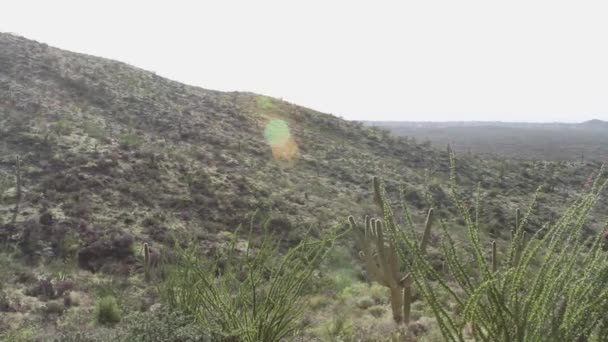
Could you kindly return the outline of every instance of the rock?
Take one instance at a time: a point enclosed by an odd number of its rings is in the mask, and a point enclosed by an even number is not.
[[[161,310],[162,309],[162,305],[159,303],[154,303],[156,304],[151,305],[149,309],[150,312],[157,312]]]
[[[38,297],[40,300],[45,301],[56,298],[56,292],[50,279],[40,279],[36,286],[26,291],[25,294],[32,297]]]
[[[129,263],[134,263],[132,244],[133,246],[133,237],[129,234],[124,233],[109,239],[107,238],[102,238],[95,241],[83,248],[78,253],[78,263],[81,268],[88,270],[92,272],[97,272],[105,264],[110,262]]]
[[[52,226],[54,222],[54,221],[53,217],[51,213],[47,211],[40,215],[39,222],[41,225],[48,226]]]

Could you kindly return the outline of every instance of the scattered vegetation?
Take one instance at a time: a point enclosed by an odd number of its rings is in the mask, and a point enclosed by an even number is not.
[[[113,325],[120,322],[121,316],[121,310],[117,300],[114,296],[109,295],[99,299],[96,304],[95,316],[98,324],[105,325]]]
[[[454,143],[447,149],[433,149],[438,143],[393,136],[387,130],[371,128],[268,97],[245,93],[223,93],[186,86],[118,62],[66,52],[15,36],[0,34],[0,239],[0,340],[17,341],[244,341],[291,339],[298,341],[433,341],[473,339],[534,341],[557,337],[599,340],[605,325],[598,315],[604,304],[589,302],[589,298],[602,298],[604,241],[600,242],[608,201],[599,195],[602,174],[593,152],[585,151],[584,162],[479,158]],[[347,215],[367,219],[367,244],[343,227]],[[246,234],[234,229],[255,209],[269,218],[267,226],[257,222]],[[398,194],[368,188],[370,174],[385,180],[388,188],[402,183]],[[398,201],[409,204],[403,215],[393,216],[391,209]],[[453,147],[463,153],[457,165],[449,163]],[[512,221],[514,209],[529,207],[515,225]],[[433,229],[425,229],[424,217],[432,207]],[[465,189],[479,187],[475,196],[452,185],[457,181]],[[579,320],[584,307],[589,323]],[[518,157],[528,157],[528,151],[520,150]],[[531,193],[537,199],[528,206]],[[512,243],[510,232],[517,225]]]
[[[306,239],[288,250],[280,258],[279,245],[270,234],[266,233],[256,247],[251,236],[241,251],[235,239],[227,252],[228,256],[222,263],[214,262],[204,262],[196,249],[184,250],[180,253],[182,257],[169,276],[162,290],[163,296],[172,308],[191,316],[203,326],[219,326],[225,336],[252,342],[260,341],[277,342],[294,338],[299,326],[301,317],[308,307],[305,295],[315,270],[337,238],[336,231],[326,238],[316,241]],[[238,252],[245,253],[242,257],[237,256]]]

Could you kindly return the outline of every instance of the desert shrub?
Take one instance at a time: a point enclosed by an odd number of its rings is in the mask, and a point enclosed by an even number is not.
[[[121,310],[119,306],[118,302],[115,297],[109,295],[99,299],[96,304],[95,313],[95,317],[98,324],[105,325],[113,325],[119,322],[121,318]]]
[[[343,270],[335,270],[332,275],[330,279],[332,285],[332,289],[334,289],[337,293],[341,293],[357,282],[354,275],[352,270],[348,269]]]
[[[181,259],[161,289],[161,293],[171,308],[193,317],[197,323],[207,326],[217,324],[224,335],[233,337],[241,341],[255,342],[260,341],[274,342],[292,339],[296,335],[301,317],[308,305],[305,295],[314,270],[323,259],[337,238],[337,230],[333,230],[327,238],[315,241],[306,239],[280,256],[278,242],[274,240],[266,228],[261,240],[256,243],[251,230],[249,242],[243,250],[242,244],[236,244],[236,237],[223,263],[205,262],[194,248],[180,251]]]
[[[369,308],[369,312],[373,317],[378,318],[382,317],[387,311],[385,307],[385,306],[380,305],[376,305]]]
[[[363,310],[365,310],[371,307],[375,304],[373,299],[370,297],[368,297],[364,296],[356,301],[356,306],[359,308]]]
[[[544,224],[540,230],[530,232],[527,221],[536,206],[534,198],[522,219],[517,215],[506,255],[499,255],[495,241],[486,245],[482,243],[479,218],[481,204],[479,193],[471,211],[460,197],[455,180],[454,159],[451,155],[451,196],[466,224],[469,248],[474,252],[475,270],[466,267],[467,260],[461,257],[453,239],[442,220],[443,234],[441,249],[446,261],[446,274],[436,271],[422,254],[412,231],[403,229],[397,222],[383,184],[375,189],[377,201],[382,212],[388,239],[398,247],[399,256],[412,272],[415,284],[432,310],[445,341],[463,341],[473,339],[477,341],[608,341],[608,327],[605,316],[608,305],[608,253],[601,248],[603,238],[602,231],[594,237],[588,237],[585,228],[589,215],[607,182],[598,176],[592,186],[573,203],[556,222]],[[458,286],[452,289],[447,280],[455,282]],[[408,207],[403,205],[406,217]]]
[[[69,120],[65,118],[61,118],[61,119],[54,123],[52,127],[52,130],[56,135],[61,136],[68,135],[72,133],[72,124]]]
[[[0,312],[8,312],[12,310],[11,304],[7,294],[6,291],[5,292],[1,286],[0,287]]]
[[[324,295],[313,295],[308,298],[308,307],[313,311],[321,309],[329,305],[330,303],[330,298]]]
[[[221,341],[222,337],[215,326],[204,326],[197,324],[193,318],[162,308],[154,312],[136,313],[125,317],[124,324],[126,326],[125,331],[121,336],[118,341],[131,342],[202,342]]]
[[[134,149],[140,147],[143,143],[144,141],[142,137],[137,135],[133,133],[125,133],[127,134],[123,134],[118,137],[118,141],[121,148],[126,149]]]
[[[82,126],[84,133],[90,137],[95,139],[100,140],[104,139],[106,137],[106,133],[105,131],[99,123],[94,122],[90,121],[85,121]]]
[[[11,331],[4,332],[0,332],[0,340],[7,342],[24,342],[31,341],[35,337],[35,333],[33,329],[28,327],[26,327],[20,329]]]
[[[44,279],[40,279],[37,284],[33,287],[25,291],[26,296],[38,297],[41,301],[46,301],[50,299],[55,299],[57,294],[51,281],[48,277]]]
[[[353,322],[340,314],[336,314],[331,320],[325,330],[325,336],[323,336],[324,340],[335,342],[350,340],[354,333],[354,327]]]
[[[43,314],[46,316],[60,316],[64,313],[65,309],[65,308],[63,304],[59,302],[53,301],[54,302],[49,302],[41,309]]]

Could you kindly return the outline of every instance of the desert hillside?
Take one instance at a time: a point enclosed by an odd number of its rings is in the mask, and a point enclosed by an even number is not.
[[[600,158],[561,161],[488,159],[469,153],[459,141],[447,147],[447,139],[430,146],[406,129],[404,138],[392,135],[387,130],[371,127],[266,96],[247,93],[224,93],[182,84],[123,63],[67,51],[13,35],[0,33],[0,292],[0,337],[23,335],[40,342],[47,335],[62,341],[77,341],[71,333],[81,331],[83,341],[102,340],[100,336],[117,333],[127,325],[111,329],[94,323],[95,302],[110,291],[119,300],[123,314],[149,311],[162,303],[153,283],[144,280],[143,244],[169,256],[176,241],[195,243],[205,256],[214,257],[229,241],[238,225],[248,226],[251,213],[257,212],[268,218],[268,227],[283,251],[309,237],[319,238],[332,227],[345,225],[348,216],[381,215],[375,205],[371,180],[374,175],[386,180],[389,199],[397,203],[399,183],[418,224],[430,206],[436,213],[457,236],[466,236],[465,223],[453,217],[458,210],[449,199],[450,150],[456,151],[456,176],[463,196],[472,203],[478,185],[484,204],[480,226],[484,239],[508,242],[515,208],[525,209],[540,186],[537,207],[527,221],[529,234],[541,229],[544,222],[555,222],[570,203],[596,179],[600,170]],[[328,340],[329,336],[343,334],[332,317],[342,317],[349,322],[351,336],[374,335],[373,327],[390,321],[389,305],[380,293],[369,306],[357,302],[362,287],[367,285],[350,235],[337,242],[337,248],[318,274],[315,310],[305,313],[304,340]],[[584,227],[586,232],[601,230],[607,203],[603,200]],[[414,307],[425,331],[430,330],[429,311],[421,303]],[[441,264],[438,239],[431,239],[431,254]]]

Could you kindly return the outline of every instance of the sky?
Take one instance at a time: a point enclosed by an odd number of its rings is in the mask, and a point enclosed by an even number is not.
[[[0,31],[13,33],[65,49],[119,60],[184,83],[223,91],[249,91],[274,97],[353,120],[457,121],[476,120],[480,121],[577,122],[595,118],[608,120],[608,1],[514,0],[505,1],[435,0],[403,1],[278,0],[156,1],[120,0],[89,1],[45,0],[0,0]]]

